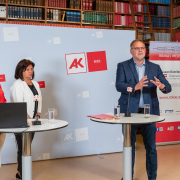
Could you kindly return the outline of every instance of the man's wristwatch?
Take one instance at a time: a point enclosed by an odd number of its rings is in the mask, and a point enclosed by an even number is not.
[[[161,88],[161,91],[165,90],[166,86],[163,84],[164,86],[162,90]]]

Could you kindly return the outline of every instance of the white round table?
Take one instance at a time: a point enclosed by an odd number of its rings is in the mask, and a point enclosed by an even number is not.
[[[131,124],[147,124],[159,122],[164,121],[165,119],[164,117],[155,115],[150,115],[150,118],[144,118],[144,114],[137,113],[139,114],[133,113],[132,112],[131,117],[124,117],[124,114],[121,113],[120,115],[120,119],[111,119],[105,120],[107,119],[103,119],[89,118],[93,121],[104,123],[115,124],[124,124],[124,136],[123,155],[123,180],[132,180],[132,156],[131,137]]]
[[[22,151],[22,174],[23,180],[32,180],[32,165],[31,146],[31,133],[34,132],[40,132],[53,130],[62,128],[67,126],[68,124],[68,122],[61,120],[54,120],[56,121],[52,124],[48,123],[48,119],[38,119],[41,121],[41,125],[32,125],[32,121],[36,120],[34,119],[28,119],[28,123],[30,127],[26,128],[14,128],[4,129],[0,129],[0,133],[22,133],[22,144],[23,142]]]

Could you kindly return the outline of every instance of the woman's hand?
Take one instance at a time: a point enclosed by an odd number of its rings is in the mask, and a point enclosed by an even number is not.
[[[37,119],[39,119],[41,114],[42,113],[37,113],[36,118]]]
[[[31,119],[29,115],[27,113],[27,119]]]

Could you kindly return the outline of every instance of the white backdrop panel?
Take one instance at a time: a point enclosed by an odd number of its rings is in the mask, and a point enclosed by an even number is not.
[[[68,121],[69,125],[65,128],[47,132],[36,133],[32,145],[32,152],[33,160],[38,160],[77,156],[115,152],[119,152],[123,150],[121,125],[117,125],[103,124],[90,121],[87,115],[93,115],[103,113],[113,113],[113,106],[117,105],[120,94],[116,91],[115,87],[116,69],[118,63],[131,58],[129,51],[130,42],[135,39],[135,31],[129,31],[102,30],[90,29],[85,29],[67,28],[15,25],[0,24],[0,36],[3,37],[0,43],[0,59],[1,63],[0,70],[0,74],[5,74],[6,78],[6,82],[1,83],[3,89],[7,100],[10,101],[10,88],[14,81],[14,74],[16,65],[21,59],[28,58],[32,60],[35,64],[35,81],[45,81],[45,88],[42,88],[43,103],[42,118],[48,118],[47,113],[48,108],[53,107],[57,110],[57,119]],[[76,53],[86,53],[96,51],[106,51],[107,66],[107,70],[103,71],[89,72],[87,67],[87,73],[73,74],[67,75],[65,54]],[[2,152],[2,164],[11,163],[16,162],[16,146],[15,139],[13,134],[7,134],[4,146]]]

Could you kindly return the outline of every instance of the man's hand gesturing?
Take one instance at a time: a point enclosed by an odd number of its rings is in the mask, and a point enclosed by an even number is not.
[[[147,78],[148,80],[147,75],[143,77],[138,83],[137,85],[136,83],[135,90],[135,91],[147,86],[149,86],[145,83],[148,83]]]
[[[165,88],[164,87],[164,86],[160,81],[160,80],[155,77],[154,76],[155,80],[156,81],[150,80],[150,82],[154,84],[161,89]]]

